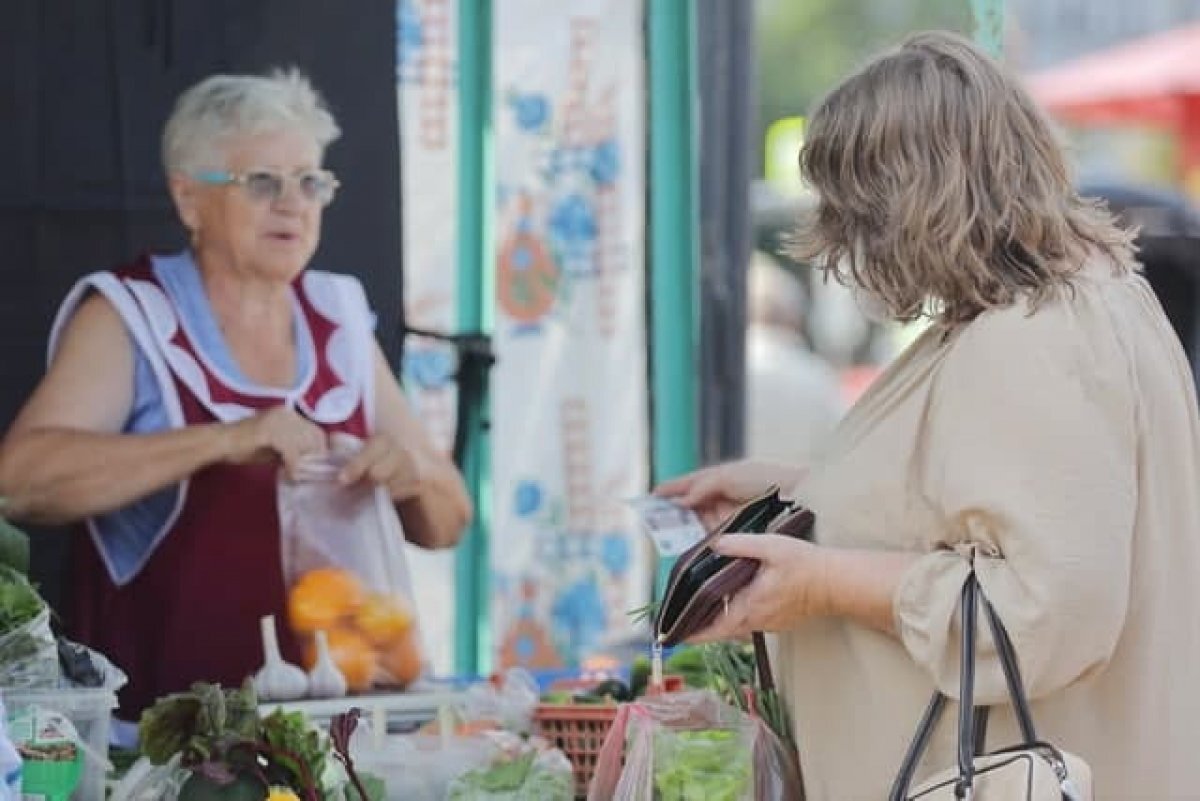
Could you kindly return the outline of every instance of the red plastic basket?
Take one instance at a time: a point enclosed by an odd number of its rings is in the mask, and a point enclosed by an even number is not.
[[[575,776],[577,797],[585,797],[595,769],[598,756],[615,718],[618,708],[617,703],[607,704],[538,704],[533,715],[533,730],[562,751],[571,763]]]
[[[599,753],[615,719],[619,707],[617,703],[599,704],[543,704],[535,706],[532,722],[534,733],[540,735],[563,752],[571,764],[575,773],[577,798],[585,798],[596,767]],[[648,695],[658,692],[677,692],[684,689],[684,682],[681,676],[667,674],[660,689],[648,691]],[[585,682],[561,682],[555,685],[555,689],[581,688]]]

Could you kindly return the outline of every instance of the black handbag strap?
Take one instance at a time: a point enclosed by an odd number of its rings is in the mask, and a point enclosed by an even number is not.
[[[986,707],[975,709],[974,704],[975,654],[978,604],[983,606],[1005,677],[1010,699],[1026,746],[1033,746],[1038,742],[1013,646],[1005,629],[993,607],[984,594],[973,569],[965,580],[961,593],[960,697],[958,723],[957,757],[960,779],[956,790],[962,798],[974,782],[974,756],[982,752],[986,726]],[[904,801],[920,760],[927,748],[934,729],[948,700],[941,692],[935,691],[923,715],[888,796],[889,801]]]

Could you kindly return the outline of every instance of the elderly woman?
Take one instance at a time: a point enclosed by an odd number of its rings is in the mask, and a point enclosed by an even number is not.
[[[854,287],[866,304],[902,321],[928,315],[931,325],[852,408],[827,451],[807,469],[742,462],[698,471],[659,488],[710,517],[778,482],[817,513],[814,543],[769,536],[729,536],[717,549],[761,561],[761,571],[703,638],[725,638],[756,630],[777,632],[777,660],[796,730],[809,801],[884,799],[933,687],[955,698],[959,681],[957,602],[971,563],[1014,643],[1041,736],[1090,761],[1099,799],[1196,799],[1193,745],[1200,733],[1200,435],[1196,397],[1184,354],[1147,284],[1136,272],[1128,237],[1105,213],[1075,195],[1048,122],[1017,83],[968,42],[949,33],[916,34],[833,89],[811,117],[800,162],[820,201],[795,238],[797,252]],[[976,702],[1003,705],[1008,697],[990,638],[983,634],[977,657]],[[954,715],[947,713],[938,727],[922,773],[954,765]],[[992,710],[987,746],[996,748],[1021,741],[1009,707]]]
[[[171,194],[192,246],[183,253],[148,258],[82,279],[65,301],[53,328],[49,371],[10,429],[0,454],[0,490],[11,516],[49,524],[86,520],[91,537],[78,539],[73,587],[75,636],[106,654],[131,676],[121,699],[122,717],[134,716],[155,698],[199,680],[238,684],[262,662],[257,618],[285,611],[276,496],[277,464],[289,469],[328,450],[331,436],[348,435],[365,442],[338,478],[345,483],[372,482],[391,492],[410,541],[433,549],[454,545],[472,512],[460,477],[450,461],[429,444],[375,340],[371,312],[359,283],[354,278],[306,269],[318,245],[323,208],[333,200],[339,182],[321,166],[324,149],[340,135],[334,119],[308,81],[293,72],[269,77],[215,76],[184,92],[164,129],[163,156]],[[296,643],[284,632],[284,657],[298,662]]]

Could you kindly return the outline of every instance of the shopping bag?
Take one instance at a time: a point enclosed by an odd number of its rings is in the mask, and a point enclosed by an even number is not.
[[[796,801],[804,796],[796,763],[786,747],[762,720],[725,703],[714,693],[708,690],[663,694],[622,705],[601,749],[588,797],[589,801],[687,801],[696,797],[711,801]]]
[[[325,456],[305,463],[294,476],[280,475],[278,493],[283,574],[287,590],[287,623],[305,645],[305,667],[310,669],[316,658],[314,640],[317,631],[325,631],[330,653],[353,693],[376,687],[406,687],[422,674],[424,660],[416,609],[404,549],[404,534],[394,503],[384,488],[363,482],[343,486],[337,476],[362,443],[343,439],[340,446]]]

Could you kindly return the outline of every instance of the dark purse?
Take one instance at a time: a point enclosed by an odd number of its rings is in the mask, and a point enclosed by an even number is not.
[[[948,699],[935,690],[888,796],[888,801],[1089,801],[1092,797],[1091,769],[1082,759],[1038,739],[1017,662],[1016,653],[1002,622],[983,592],[972,569],[961,591],[961,624],[962,632],[957,751],[957,765],[933,776],[914,790],[909,789],[919,763]],[[1019,745],[983,754],[988,707],[973,707],[977,607],[982,604],[1001,663],[1023,742]]]
[[[680,643],[709,626],[726,607],[730,598],[751,581],[759,569],[757,560],[724,556],[712,551],[712,545],[726,533],[772,533],[803,539],[811,538],[815,517],[811,510],[781,499],[778,487],[773,487],[766,492],[737,509],[702,540],[680,555],[670,572],[663,599],[654,620],[654,633],[657,644],[667,647]],[[762,689],[774,690],[764,637],[756,631],[753,636],[756,662]]]

